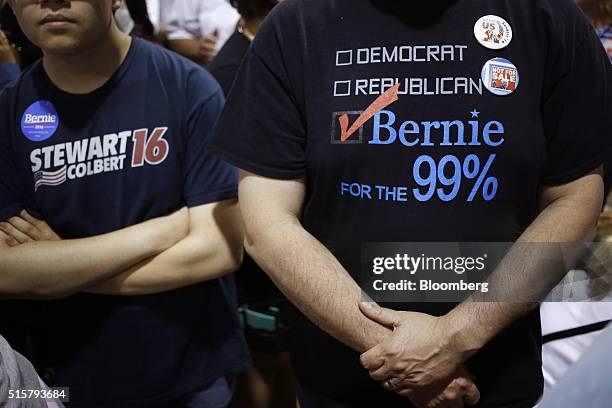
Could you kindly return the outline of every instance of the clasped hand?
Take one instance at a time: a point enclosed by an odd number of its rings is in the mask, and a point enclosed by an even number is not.
[[[413,404],[420,408],[453,408],[476,404],[480,398],[480,393],[463,363],[467,355],[454,340],[452,326],[446,317],[436,317],[421,313],[396,311],[368,303],[360,303],[360,310],[368,318],[393,330],[392,334],[384,341],[361,355],[360,360],[363,367],[369,371],[371,378],[381,382],[385,388],[410,399]]]

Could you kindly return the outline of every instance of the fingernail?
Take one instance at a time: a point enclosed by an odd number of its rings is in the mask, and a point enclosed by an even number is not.
[[[372,307],[371,303],[367,302],[361,302],[362,306],[363,306],[368,309],[372,309]]]
[[[7,227],[7,224],[4,222],[0,222],[0,229],[4,231]]]

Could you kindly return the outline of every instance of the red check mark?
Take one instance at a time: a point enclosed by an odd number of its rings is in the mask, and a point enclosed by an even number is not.
[[[376,99],[356,120],[348,130],[348,123],[349,119],[347,114],[344,114],[339,117],[339,121],[341,130],[341,136],[340,140],[343,142],[349,138],[360,128],[380,111],[399,99],[398,94],[400,85],[399,83],[390,88]]]

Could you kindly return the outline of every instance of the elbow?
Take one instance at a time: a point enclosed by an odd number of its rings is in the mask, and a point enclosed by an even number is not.
[[[244,256],[244,251],[242,247],[241,246],[240,253],[236,254],[228,258],[225,262],[224,269],[226,272],[226,274],[232,273],[236,271],[242,266]]]
[[[275,249],[279,243],[284,245],[291,236],[290,226],[298,222],[280,222],[272,226],[266,228],[262,228],[258,225],[248,226],[245,230],[244,247],[246,251],[254,260],[259,261],[272,256],[277,252]],[[279,236],[282,233],[283,238],[279,240]]]
[[[220,259],[219,264],[222,271],[222,275],[230,274],[238,270],[242,265],[243,260],[244,256],[244,248],[241,242],[230,246],[225,251],[221,251],[219,255]]]
[[[215,257],[215,259],[211,261],[215,265],[213,274],[212,278],[220,278],[235,272],[241,267],[243,259],[243,254],[241,253],[240,255],[228,252],[219,252]],[[208,261],[210,262],[210,258]]]
[[[200,268],[202,270],[213,268],[212,275],[213,278],[219,278],[237,271],[242,265],[244,254],[244,249],[242,243],[228,243],[225,245],[217,247],[211,255],[207,256],[203,256],[201,260],[203,263]]]

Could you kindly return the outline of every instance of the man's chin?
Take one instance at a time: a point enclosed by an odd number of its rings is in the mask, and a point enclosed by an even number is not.
[[[45,54],[62,55],[69,56],[79,52],[82,47],[82,43],[78,40],[73,37],[69,36],[52,36],[46,35],[44,40],[39,43],[39,47],[42,49]]]

